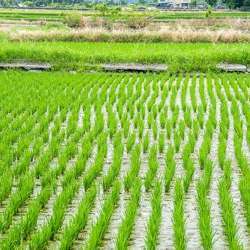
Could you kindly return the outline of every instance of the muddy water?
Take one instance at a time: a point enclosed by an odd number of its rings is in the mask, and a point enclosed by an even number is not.
[[[136,220],[135,224],[134,229],[131,236],[131,240],[129,244],[133,249],[145,249],[145,245],[147,222],[150,216],[151,210],[151,203],[150,205],[151,197],[151,193],[145,191],[144,186],[141,191],[141,197]]]
[[[84,197],[85,193],[83,186],[81,186],[72,201],[68,206],[65,212],[64,218],[62,226],[59,230],[57,234],[55,236],[55,240],[53,241],[49,241],[48,244],[48,249],[59,249],[60,247],[60,242],[62,234],[64,230],[70,223],[74,216],[77,212],[81,201]]]
[[[187,245],[187,249],[201,249],[201,243],[199,231],[198,210],[198,206],[196,198],[196,184],[199,179],[201,175],[200,167],[198,161],[197,154],[198,156],[198,151],[201,145],[203,137],[203,131],[200,131],[200,133],[197,139],[196,144],[194,150],[194,154],[192,155],[192,159],[194,163],[195,169],[192,182],[191,183],[188,192],[185,197],[185,209],[186,227]]]
[[[125,214],[126,206],[129,200],[129,193],[125,192],[124,188],[121,192],[119,201],[117,206],[111,218],[109,226],[103,240],[103,244],[101,248],[101,249],[106,250],[115,249],[115,243],[118,233],[119,228],[121,224]]]
[[[104,193],[101,185],[99,185],[99,188],[98,193],[95,200],[93,208],[90,213],[89,216],[89,218],[86,226],[85,229],[80,232],[78,236],[73,245],[73,249],[79,249],[85,246],[86,246],[88,240],[91,232],[92,227],[96,222],[101,212],[102,206],[104,202],[105,198],[105,194]]]
[[[163,192],[162,199],[162,221],[160,226],[159,239],[159,244],[158,249],[162,250],[167,249],[172,249],[174,248],[173,243],[174,236],[173,235],[173,228],[172,217],[174,206],[173,200],[174,190],[174,186],[173,181],[170,187],[170,188],[170,189],[168,193]],[[165,188],[161,189],[164,190],[164,189]]]

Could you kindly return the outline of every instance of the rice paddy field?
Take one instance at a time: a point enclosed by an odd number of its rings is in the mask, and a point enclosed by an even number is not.
[[[0,249],[183,249],[250,249],[250,86],[250,74],[192,73],[179,74],[91,73],[74,74],[59,72],[39,73],[35,72],[1,71],[0,76],[0,216]]]
[[[17,9],[13,8],[13,9],[4,8],[0,10],[0,20],[14,20],[41,21],[41,20],[50,22],[57,21],[62,21],[65,14],[70,13],[80,13],[86,16],[102,16],[101,13],[93,9],[77,10],[69,10],[57,9],[59,10],[51,9]],[[130,17],[139,16],[144,16],[152,18],[155,20],[159,20],[164,21],[164,20],[185,19],[206,19],[206,11],[191,11],[193,10],[187,11],[165,11],[167,10],[162,11],[155,9],[151,10],[139,11],[129,8],[122,11],[121,15],[115,16],[115,19],[126,19]],[[212,15],[212,17],[217,19],[232,18],[236,18],[250,19],[250,12],[248,11],[242,12],[244,11],[228,10],[216,10]],[[114,16],[110,15],[107,17],[114,19]]]
[[[95,8],[90,9],[80,10],[75,9],[69,10],[57,9],[17,9],[13,8],[13,9],[4,8],[0,10],[0,20],[22,20],[37,21],[41,20],[45,21],[62,21],[65,14],[70,13],[80,13],[86,16],[102,16],[102,14],[94,9]],[[155,20],[159,20],[164,21],[164,20],[185,19],[206,19],[206,11],[204,10],[194,11],[190,10],[178,11],[171,11],[152,9],[147,9],[144,11],[137,11],[136,9],[126,8],[117,16],[108,15],[107,18],[120,19],[125,19],[136,16],[144,16],[152,18]],[[217,19],[232,18],[236,18],[250,19],[250,11],[222,10],[218,10],[212,13],[212,17]]]

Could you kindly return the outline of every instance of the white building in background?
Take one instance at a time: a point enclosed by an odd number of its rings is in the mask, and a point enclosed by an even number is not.
[[[191,0],[159,0],[157,6],[159,8],[164,8],[162,9],[167,8],[188,8],[191,2]]]

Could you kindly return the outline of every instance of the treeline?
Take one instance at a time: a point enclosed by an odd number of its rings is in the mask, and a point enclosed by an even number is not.
[[[228,8],[233,9],[250,8],[250,0],[222,0],[222,3],[226,5]],[[207,3],[211,6],[215,6],[217,5],[219,1],[217,0],[206,0]]]
[[[67,7],[82,7],[93,8],[96,4],[101,3],[108,5],[118,5],[137,4],[141,4],[145,5],[159,2],[156,0],[27,0],[0,0],[0,7],[16,7],[20,6],[33,7],[56,7],[60,8]],[[241,9],[250,10],[250,0],[204,0],[203,4],[204,3],[211,7],[222,6],[226,7],[230,9]],[[191,5],[195,6],[201,2],[198,0],[191,0]]]

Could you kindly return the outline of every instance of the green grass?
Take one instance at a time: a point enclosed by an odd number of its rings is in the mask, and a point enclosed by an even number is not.
[[[48,20],[46,21],[55,20],[62,20],[64,13],[70,13],[79,12],[85,16],[101,16],[101,13],[93,10],[88,11],[58,10],[42,10],[37,9],[31,10],[4,9],[0,11],[0,19],[9,20],[19,20],[21,19],[33,21],[38,20]],[[136,11],[128,11],[124,10],[118,15],[106,15],[105,18],[113,20],[126,20],[131,18],[135,18],[143,16],[152,18],[153,20],[162,21],[168,21],[182,19],[206,19],[205,11],[170,11],[160,12],[159,10],[151,11],[140,12]],[[250,12],[230,11],[212,11],[211,18],[219,19],[226,18],[250,18]]]
[[[18,42],[2,42],[0,45],[0,61],[9,61],[19,59],[34,61],[49,62],[57,69],[67,70],[71,69],[80,70],[86,69],[88,64],[115,63],[121,62],[152,63],[161,63],[168,64],[170,72],[189,71],[201,71],[205,72],[209,70],[215,70],[216,65],[220,62],[225,61],[233,63],[250,64],[250,44],[226,44],[192,43],[179,44],[177,43],[111,43],[99,42],[95,43],[83,42]]]
[[[206,12],[204,11],[198,11],[194,12],[190,11],[168,11],[166,12],[160,13],[155,15],[154,18],[157,20],[167,20],[186,19],[206,19]],[[228,18],[250,18],[250,13],[248,12],[238,12],[234,11],[230,12],[217,12],[213,11],[211,15],[211,18],[219,19]]]

